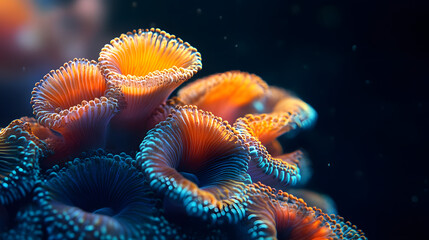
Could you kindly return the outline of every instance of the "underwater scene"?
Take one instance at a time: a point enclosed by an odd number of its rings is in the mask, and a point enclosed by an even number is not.
[[[417,159],[424,159],[420,127],[424,125],[428,102],[417,82],[425,77],[418,75],[406,85],[395,81],[411,75],[408,66],[419,70],[417,48],[408,48],[415,40],[403,37],[402,31],[414,34],[414,17],[420,14],[415,5],[373,3],[369,1],[208,1],[30,0],[0,0],[0,239],[330,239],[425,239],[429,237],[423,226],[427,225],[429,182],[427,171]]]

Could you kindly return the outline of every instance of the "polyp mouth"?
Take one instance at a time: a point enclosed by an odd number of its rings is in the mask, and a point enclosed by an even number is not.
[[[183,177],[190,181],[194,183],[199,187],[201,187],[201,183],[197,175],[189,172],[179,172]]]
[[[116,215],[116,214],[115,210],[109,207],[101,207],[103,208],[99,208],[92,211],[93,214],[98,214],[112,217],[112,216]]]

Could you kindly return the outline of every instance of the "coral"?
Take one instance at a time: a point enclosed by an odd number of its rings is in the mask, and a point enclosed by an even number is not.
[[[145,174],[152,188],[156,191],[164,194],[166,199],[175,203],[189,215],[200,217],[213,223],[236,222],[244,215],[243,204],[246,200],[245,185],[251,181],[246,171],[250,155],[244,145],[244,141],[230,125],[208,112],[204,112],[193,106],[178,109],[166,120],[159,124],[147,134],[140,147],[140,151],[137,155],[137,161],[139,166]]]
[[[201,57],[198,51],[187,43],[176,37],[158,29],[148,29],[130,32],[114,39],[101,50],[99,60],[100,68],[108,83],[120,88],[126,103],[126,106],[114,120],[123,125],[136,129],[146,127],[141,123],[147,120],[154,109],[166,100],[172,91],[202,68]]]
[[[258,111],[258,107],[257,102],[264,97],[268,89],[267,85],[258,75],[237,71],[230,71],[228,72],[215,74],[201,79],[199,79],[181,89],[178,94],[179,98],[186,104],[195,105],[204,110],[212,112],[214,115],[222,117],[222,119],[232,123],[239,117],[249,113],[253,113]]]
[[[246,210],[246,218],[242,223],[242,227],[248,235],[242,239],[288,239],[292,240],[311,239],[365,239],[362,232],[348,222],[344,222],[342,218],[334,215],[330,216],[322,212],[318,209],[310,207],[301,199],[299,199],[288,193],[280,191],[277,192],[270,187],[259,183],[254,183],[256,184],[248,185],[250,200]]]
[[[40,141],[28,132],[28,126],[22,120],[15,120],[5,128],[1,129],[0,134],[0,204],[9,204],[27,195],[27,194],[33,187],[36,182],[39,169],[38,160],[43,151],[35,144]],[[44,144],[39,143],[39,146]]]
[[[32,93],[31,103],[33,104],[33,110],[38,122],[44,126],[60,133],[64,139],[64,145],[61,154],[72,154],[81,151],[85,148],[90,148],[95,149],[99,147],[104,147],[105,138],[106,138],[107,125],[112,117],[119,111],[118,97],[114,88],[109,88],[99,70],[95,61],[89,61],[85,59],[74,59],[57,70],[53,70],[42,79],[35,87]]]
[[[83,159],[75,159],[62,169],[52,169],[42,186],[46,191],[49,199],[45,208],[47,231],[50,239],[70,239],[83,238],[116,237],[120,239],[127,238],[140,238],[153,231],[152,226],[156,227],[158,223],[157,201],[145,180],[142,173],[132,166],[133,159],[124,153],[119,155],[107,154],[102,151],[98,151]]]
[[[6,205],[0,205],[0,239],[5,239],[9,240],[16,239],[42,239],[44,230],[43,224],[44,214],[44,205],[48,199],[47,196],[41,187],[40,180],[34,184],[33,189],[23,198],[13,202],[12,204]]]
[[[159,29],[147,29],[130,32],[114,39],[101,50],[98,62],[84,59],[75,59],[46,75],[34,88],[31,101],[35,117],[21,117],[0,131],[0,238],[6,239],[256,239],[366,239],[363,233],[341,217],[326,214],[286,191],[301,180],[301,168],[309,175],[308,160],[300,149],[286,154],[277,138],[281,135],[312,127],[318,115],[312,107],[286,90],[271,86],[254,74],[237,71],[216,74],[196,81],[180,90],[177,97],[169,98],[171,93],[200,70],[202,66],[200,53],[189,44]],[[333,206],[316,194],[300,190],[291,190],[314,202],[319,202],[327,208]]]

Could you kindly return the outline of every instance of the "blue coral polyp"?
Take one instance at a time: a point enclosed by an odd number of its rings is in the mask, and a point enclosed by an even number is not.
[[[43,221],[44,217],[44,205],[47,200],[47,196],[43,189],[40,186],[40,181],[37,181],[30,192],[25,197],[13,202],[13,203],[4,206],[0,204],[0,239],[8,240],[23,239],[43,239],[44,233]]]
[[[51,200],[47,203],[50,210],[47,214],[47,231],[53,239],[101,238],[114,238],[123,239],[149,237],[152,232],[151,225],[156,225],[158,212],[156,207],[157,201],[146,183],[142,173],[132,166],[133,159],[125,154],[117,155],[107,154],[101,151],[85,159],[76,159],[68,164],[63,169],[51,171],[47,180],[43,183],[43,187],[48,193]]]
[[[31,190],[37,180],[37,176],[39,171],[38,160],[41,154],[41,149],[36,144],[37,139],[28,132],[27,126],[20,120],[14,120],[8,127],[1,129],[0,134],[0,204],[9,204],[27,195]]]

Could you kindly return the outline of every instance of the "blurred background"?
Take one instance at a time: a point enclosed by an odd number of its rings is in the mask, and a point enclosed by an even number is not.
[[[306,188],[328,195],[335,201],[338,213],[364,231],[369,239],[429,239],[429,235],[425,227],[428,223],[429,183],[428,170],[422,166],[428,158],[422,147],[425,140],[429,101],[423,83],[427,82],[428,47],[423,32],[427,30],[428,11],[423,1],[296,1],[251,1],[239,0],[195,1],[83,0],[0,0],[0,126],[4,127],[12,120],[32,113],[30,102],[32,87],[49,71],[76,57],[97,60],[101,48],[112,39],[134,29],[157,27],[181,38],[199,50],[203,59],[203,69],[193,79],[228,70],[241,70],[257,74],[270,84],[280,86],[294,92],[318,111],[319,119],[314,129],[302,132],[293,138],[281,137],[286,150],[301,148],[307,152],[314,173]]]

